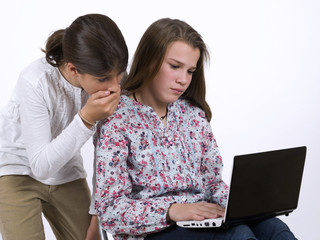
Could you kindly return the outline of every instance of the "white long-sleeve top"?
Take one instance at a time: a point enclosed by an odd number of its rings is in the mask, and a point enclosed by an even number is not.
[[[83,160],[80,153],[80,149],[84,144],[95,132],[95,127],[88,129],[79,117],[77,113],[87,101],[88,95],[83,89],[73,86],[62,76],[58,69],[48,64],[44,58],[40,58],[23,70],[14,89],[13,94],[9,102],[0,113],[0,176],[7,175],[28,175],[40,182],[50,185],[56,185],[66,183],[81,178],[86,178],[86,172],[83,166]]]

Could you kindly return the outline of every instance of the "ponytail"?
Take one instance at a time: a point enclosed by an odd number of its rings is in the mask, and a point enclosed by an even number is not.
[[[60,66],[64,63],[64,59],[62,45],[65,30],[61,29],[63,30],[58,30],[51,34],[48,39],[46,45],[45,50],[41,50],[45,53],[45,57],[48,63],[53,66],[55,67],[59,67]]]

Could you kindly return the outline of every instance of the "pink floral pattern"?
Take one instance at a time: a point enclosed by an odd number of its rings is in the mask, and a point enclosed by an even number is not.
[[[167,210],[172,203],[189,203],[201,201],[215,202],[225,207],[229,187],[222,180],[221,174],[223,163],[217,145],[210,126],[202,110],[189,104],[186,100],[181,99],[168,105],[167,126],[165,126],[152,108],[137,102],[122,94],[118,107],[113,116],[99,123],[94,142],[96,149],[96,190],[95,205],[104,229],[111,233],[115,239],[142,239],[149,233],[161,230],[169,226],[166,222],[166,216]]]

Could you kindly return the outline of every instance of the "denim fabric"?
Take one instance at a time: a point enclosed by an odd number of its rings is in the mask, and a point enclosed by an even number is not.
[[[252,225],[251,228],[258,240],[296,240],[295,236],[284,222],[277,218],[270,218],[259,223]]]
[[[145,240],[209,240],[273,240],[297,240],[286,224],[277,218],[272,218],[265,220],[258,223],[247,225],[240,225],[227,229],[229,230],[209,228],[205,229],[198,229],[184,228],[174,225],[160,232],[151,234],[146,237]]]

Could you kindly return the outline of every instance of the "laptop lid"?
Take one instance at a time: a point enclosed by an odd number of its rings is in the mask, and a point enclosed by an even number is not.
[[[177,225],[188,228],[225,227],[256,220],[279,215],[288,214],[297,208],[304,166],[306,154],[306,146],[291,148],[258,153],[235,156],[234,159],[228,199],[225,216],[224,218],[214,219],[206,219],[202,221],[183,221],[177,222]]]
[[[258,153],[235,156],[230,186],[230,189],[225,220],[226,224],[233,224],[241,222],[273,216],[288,214],[297,208],[304,166],[306,153],[306,146]]]

